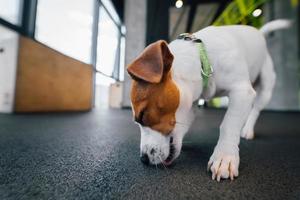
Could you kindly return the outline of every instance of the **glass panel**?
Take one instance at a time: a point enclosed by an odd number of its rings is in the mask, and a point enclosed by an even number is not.
[[[110,15],[117,24],[121,24],[119,17],[114,7],[112,2],[110,1],[112,0],[101,0],[101,2],[110,14]]]
[[[120,54],[120,72],[119,77],[120,81],[124,81],[125,65],[125,38],[124,35],[121,39]]]
[[[116,64],[120,64],[115,62],[117,58],[118,54],[117,52],[118,48],[119,36],[120,32],[118,28],[106,11],[103,7],[100,7],[99,25],[98,38],[98,45],[97,50],[98,48],[97,63],[97,69],[107,75],[111,76],[113,72],[115,65]]]
[[[9,22],[16,25],[20,25],[21,23],[21,18],[22,12],[21,12],[23,4],[23,0],[0,0],[0,17]]]
[[[36,30],[36,39],[57,50],[67,55],[87,63],[91,63],[91,52],[92,32],[93,12],[94,0],[63,0],[65,1],[57,0],[39,0],[38,3],[37,13]]]

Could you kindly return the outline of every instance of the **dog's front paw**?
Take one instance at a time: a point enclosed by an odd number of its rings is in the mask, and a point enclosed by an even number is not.
[[[217,180],[218,182],[222,179],[220,178],[226,179],[230,178],[232,180],[236,177],[238,176],[239,160],[239,154],[238,150],[232,150],[229,152],[225,150],[224,151],[217,145],[214,151],[214,152],[210,158],[207,169],[211,171],[212,173],[212,178],[213,180]]]

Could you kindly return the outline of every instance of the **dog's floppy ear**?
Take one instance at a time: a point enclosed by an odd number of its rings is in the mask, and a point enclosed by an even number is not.
[[[147,47],[145,49],[139,57],[137,57],[135,61],[128,66],[127,70],[129,74],[133,79],[138,80],[142,80],[151,83],[158,83],[162,81],[163,75],[169,71],[172,65],[173,60],[173,56],[170,51],[168,47],[166,42],[162,40],[160,40],[156,42],[151,44]]]

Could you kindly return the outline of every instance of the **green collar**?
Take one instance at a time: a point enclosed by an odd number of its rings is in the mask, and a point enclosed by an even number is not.
[[[208,86],[209,77],[211,77],[213,73],[213,69],[209,61],[205,47],[203,43],[204,42],[199,42],[201,43],[198,43],[200,59],[201,61],[201,72],[203,83],[204,88],[207,88]]]
[[[201,39],[196,38],[194,35],[187,33],[182,33],[184,34],[180,34],[177,39],[183,39],[189,41],[191,41],[197,43],[199,50],[200,59],[201,63],[201,74],[204,88],[207,88],[208,86],[209,77],[211,77],[213,73],[213,69],[209,61],[205,47],[205,46]]]

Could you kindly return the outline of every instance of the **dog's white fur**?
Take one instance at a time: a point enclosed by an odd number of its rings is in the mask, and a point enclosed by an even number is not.
[[[275,82],[275,74],[272,61],[267,48],[264,36],[268,33],[277,29],[286,28],[291,24],[286,20],[277,20],[265,25],[260,31],[252,27],[246,26],[225,26],[217,27],[211,26],[194,33],[196,37],[201,39],[205,45],[210,63],[212,64],[214,71],[213,75],[209,79],[208,88],[203,88],[201,73],[201,64],[197,44],[189,41],[179,40],[175,40],[169,44],[169,48],[174,56],[172,76],[180,92],[180,103],[176,113],[176,124],[174,130],[170,136],[165,136],[147,127],[140,126],[142,136],[141,139],[141,153],[147,153],[152,164],[156,164],[162,162],[166,159],[169,153],[169,137],[173,137],[176,151],[173,160],[179,156],[182,144],[182,140],[193,120],[193,103],[200,98],[208,100],[214,97],[223,96],[229,96],[229,106],[222,123],[220,127],[220,137],[208,164],[209,169],[211,170],[213,179],[232,178],[238,175],[239,159],[239,148],[240,136],[247,139],[252,139],[254,136],[254,126],[260,112],[270,100]],[[156,154],[151,154],[147,151],[154,148]]]

